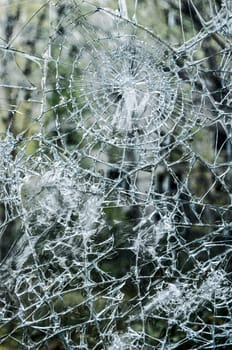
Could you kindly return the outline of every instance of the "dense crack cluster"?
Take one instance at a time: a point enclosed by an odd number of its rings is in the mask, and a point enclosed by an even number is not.
[[[157,44],[158,47],[147,47],[148,45],[138,42],[134,36],[128,39],[125,35],[125,39],[115,39],[115,47],[105,48],[100,49],[91,57],[91,61],[83,75],[83,90],[86,100],[86,107],[94,117],[91,128],[94,134],[99,133],[99,137],[112,139],[117,138],[122,142],[132,138],[136,135],[143,140],[148,137],[152,139],[158,138],[162,129],[168,128],[169,119],[178,118],[178,114],[174,116],[177,104],[179,79],[176,69],[174,70],[168,57],[169,53],[161,45]],[[167,66],[164,65],[166,60]]]

